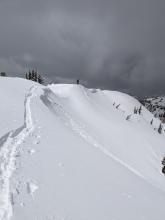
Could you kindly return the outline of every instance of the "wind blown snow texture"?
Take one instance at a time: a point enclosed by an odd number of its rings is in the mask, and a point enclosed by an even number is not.
[[[27,80],[4,78],[0,80],[0,97],[1,103],[5,101],[6,109],[0,108],[0,117],[5,129],[0,128],[1,135],[0,146],[0,220],[7,220],[37,220],[83,220],[100,219],[105,220],[114,219],[118,220],[161,219],[165,218],[165,178],[161,171],[161,160],[165,153],[165,134],[158,134],[157,130],[160,123],[159,119],[154,118],[153,125],[149,123],[154,116],[143,107],[141,116],[133,114],[134,107],[140,107],[140,103],[134,98],[122,93],[113,91],[105,91],[94,89],[87,89],[80,85],[50,85],[46,87]],[[7,102],[2,94],[10,98]],[[129,120],[125,120],[129,114]]]

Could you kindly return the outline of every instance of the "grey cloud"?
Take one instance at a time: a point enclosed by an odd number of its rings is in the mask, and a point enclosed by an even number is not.
[[[26,69],[36,67],[44,74],[54,80],[60,82],[64,81],[71,82],[79,77],[88,87],[98,87],[126,91],[138,95],[149,95],[165,93],[165,88],[163,82],[165,79],[165,47],[164,43],[165,35],[165,2],[161,0],[60,0],[1,0],[0,3],[0,69],[14,75],[16,72],[23,76]]]

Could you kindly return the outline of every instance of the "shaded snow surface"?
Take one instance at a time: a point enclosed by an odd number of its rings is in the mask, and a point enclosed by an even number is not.
[[[153,115],[143,107],[141,115],[133,114],[134,107],[140,107],[140,103],[134,98],[122,93],[113,91],[104,91],[97,89],[87,89],[80,85],[50,85],[45,87],[24,79],[0,78],[0,100],[3,105],[0,109],[1,122],[0,127],[0,213],[0,220],[118,220],[161,220],[165,218],[165,177],[161,172],[161,160],[165,153],[165,134],[160,134],[156,131],[160,123],[159,119],[154,119],[153,125],[149,125]],[[129,114],[129,120],[126,119]]]

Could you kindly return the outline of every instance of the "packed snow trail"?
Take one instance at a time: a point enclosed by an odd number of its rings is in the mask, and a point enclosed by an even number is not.
[[[1,145],[0,150],[0,220],[7,220],[11,218],[12,214],[11,194],[10,191],[10,179],[15,168],[16,152],[17,154],[18,147],[33,130],[34,127],[33,124],[30,106],[31,99],[34,97],[34,92],[36,88],[33,85],[25,98],[24,105],[25,110],[24,113],[24,125],[14,131],[12,131],[3,136],[0,140]]]

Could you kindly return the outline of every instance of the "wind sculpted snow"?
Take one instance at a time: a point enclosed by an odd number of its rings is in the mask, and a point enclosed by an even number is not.
[[[164,204],[165,200],[165,178],[161,171],[161,160],[165,153],[165,133],[158,134],[157,130],[160,121],[156,118],[151,126],[150,121],[153,116],[143,107],[141,115],[133,114],[134,106],[139,107],[140,103],[134,98],[122,93],[111,91],[104,91],[97,89],[87,89],[80,85],[50,85],[46,87],[26,80],[12,79],[0,79],[0,84],[5,84],[4,93],[13,94],[13,98],[5,104],[8,109],[18,106],[18,114],[11,114],[20,126],[13,127],[17,124],[13,123],[5,134],[1,128],[2,133],[0,153],[0,219],[5,220],[49,220],[83,220],[100,219],[105,220],[114,219],[118,220],[161,219],[165,216]],[[4,113],[0,120],[8,120]],[[14,85],[25,90],[14,90]],[[16,100],[14,105],[11,100]],[[21,111],[24,117],[22,121]],[[125,120],[129,114],[129,120]]]

